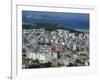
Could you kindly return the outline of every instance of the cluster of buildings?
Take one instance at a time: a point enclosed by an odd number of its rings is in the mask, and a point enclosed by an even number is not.
[[[23,29],[22,32],[22,54],[25,54],[27,58],[35,60],[36,59],[38,59],[41,63],[52,62],[53,67],[54,66],[57,66],[58,63],[62,65],[63,66],[67,66],[71,63],[72,64],[76,64],[77,62],[77,66],[88,66],[89,64],[89,33],[83,32],[84,33],[71,32],[68,30],[64,30],[58,29],[55,31],[47,31],[44,29]],[[78,63],[77,59],[81,61]]]

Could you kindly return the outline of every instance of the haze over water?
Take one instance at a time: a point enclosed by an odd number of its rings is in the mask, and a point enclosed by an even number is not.
[[[32,24],[35,23],[43,23],[56,24],[61,25],[67,28],[78,29],[85,29],[86,30],[87,29],[88,31],[89,27],[89,14],[83,13],[69,13],[55,12],[45,12],[41,11],[43,12],[37,11],[22,11],[22,23]]]

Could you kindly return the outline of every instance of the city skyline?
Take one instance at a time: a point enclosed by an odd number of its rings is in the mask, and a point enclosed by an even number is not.
[[[52,12],[43,12],[37,11],[39,12],[29,11],[23,11],[22,14],[22,52],[22,68],[25,69],[42,68],[59,67],[63,67],[88,66],[90,65],[90,58],[89,53],[90,49],[89,44],[90,44],[89,39],[90,41],[89,34],[89,14],[79,13],[70,13]]]

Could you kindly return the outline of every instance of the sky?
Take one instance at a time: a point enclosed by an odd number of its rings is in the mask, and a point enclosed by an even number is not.
[[[31,24],[36,23],[48,23],[61,25],[67,28],[80,29],[89,29],[89,14],[83,13],[70,13],[64,12],[66,13],[62,12],[50,12],[36,11],[22,11],[22,23],[27,23]]]

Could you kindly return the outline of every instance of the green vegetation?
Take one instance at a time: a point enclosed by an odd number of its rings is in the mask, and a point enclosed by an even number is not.
[[[84,64],[80,59],[76,59],[74,63],[68,63],[70,64],[66,66],[68,67],[79,66],[84,66]]]
[[[71,32],[82,33],[84,32],[73,30],[75,29],[65,28],[64,26],[56,24],[44,23],[36,23],[32,24],[24,24],[22,25],[22,29],[40,29],[41,28],[46,30],[47,31],[54,31],[58,29],[69,30]]]
[[[64,29],[64,27],[59,25],[54,24],[42,23],[36,23],[32,25],[23,25],[23,29],[38,29],[42,28],[46,30],[47,31],[53,31],[57,29]]]
[[[22,60],[22,64],[25,64],[26,65],[26,69],[30,68],[28,69],[35,68],[43,68],[52,67],[52,63],[51,62],[41,63],[38,59],[32,60],[34,59],[29,59],[24,57]]]
[[[79,66],[75,63],[69,63],[70,64],[66,66],[68,67]]]
[[[75,63],[76,62],[78,64],[83,64],[80,59],[76,59]]]
[[[59,60],[61,56],[59,50],[57,53],[57,57]]]
[[[58,61],[57,66],[60,67],[65,65],[63,63],[59,63]]]

